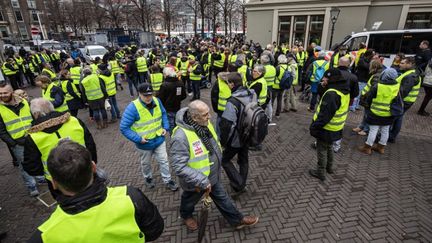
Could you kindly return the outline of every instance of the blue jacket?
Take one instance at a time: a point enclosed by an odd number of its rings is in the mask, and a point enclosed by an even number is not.
[[[131,130],[133,124],[140,119],[138,112],[132,101],[126,108],[123,114],[120,124],[120,131],[126,138],[135,143],[136,147],[143,150],[151,150],[155,149],[162,144],[165,140],[165,136],[159,136],[153,139],[149,140],[144,144],[141,143],[142,138],[135,131]],[[158,99],[160,107],[162,114],[162,126],[165,130],[169,131],[169,124],[166,111],[162,104],[162,102]],[[154,108],[149,110],[152,115]],[[146,106],[140,98],[140,102],[146,107]]]

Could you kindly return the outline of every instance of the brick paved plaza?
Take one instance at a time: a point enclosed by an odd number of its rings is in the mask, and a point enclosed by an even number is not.
[[[409,111],[405,118],[403,129],[397,142],[386,147],[386,152],[383,156],[376,153],[366,156],[356,151],[356,146],[361,145],[366,138],[351,133],[351,129],[358,124],[361,118],[361,111],[354,114],[350,113],[345,131],[342,150],[335,157],[335,172],[323,184],[308,175],[307,170],[316,165],[316,153],[310,146],[313,141],[308,129],[312,114],[306,111],[306,106],[302,103],[298,113],[283,113],[276,126],[272,126],[262,152],[250,152],[250,174],[246,192],[234,201],[239,209],[246,214],[257,214],[261,220],[256,226],[237,231],[231,228],[214,206],[210,214],[206,238],[206,242],[391,242],[432,242],[432,117],[420,117],[415,114],[418,104]],[[128,141],[120,134],[117,123],[102,131],[96,130],[95,124],[89,124],[86,111],[80,111],[80,117],[88,124],[98,146],[99,166],[107,171],[111,180],[111,185],[131,185],[141,188],[148,197],[157,205],[165,221],[165,231],[156,242],[196,242],[197,232],[189,233],[179,217],[180,190],[174,193],[165,188],[156,168],[157,187],[152,190],[146,188],[140,170],[137,153],[132,143]],[[12,166],[11,159],[4,143],[0,143],[0,227],[9,231],[5,242],[21,242],[27,240],[31,234],[48,216],[54,207],[48,208],[39,201],[28,196],[17,168]],[[131,98],[125,90],[118,95],[122,111]],[[39,89],[29,89],[30,95],[39,96]],[[203,90],[204,100],[208,101],[210,90]],[[230,193],[226,176],[223,172],[223,183]],[[48,189],[40,187],[41,192]]]

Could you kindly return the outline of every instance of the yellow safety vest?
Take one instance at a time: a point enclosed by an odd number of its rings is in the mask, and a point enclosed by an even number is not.
[[[156,106],[153,110],[153,116],[150,112],[141,102],[139,98],[133,101],[133,103],[140,117],[140,119],[133,124],[131,128],[132,131],[136,132],[139,136],[148,140],[155,138],[162,135],[163,130],[162,123],[162,114],[161,105],[157,98],[153,97],[153,101]]]
[[[139,73],[143,73],[148,71],[147,62],[145,57],[139,56],[141,57],[138,57],[136,61],[137,69]]]
[[[340,58],[339,57],[339,52],[334,56],[333,63],[333,67],[336,68],[338,67],[338,63]],[[349,54],[345,54],[344,57],[346,57],[350,58],[350,55]]]
[[[299,66],[303,67],[303,66],[305,62],[308,57],[308,55],[306,51],[301,51],[303,52],[300,52],[296,54],[297,62]]]
[[[215,67],[219,68],[223,68],[225,60],[225,58],[226,58],[224,53],[221,54],[219,53],[221,56],[222,57],[221,60],[214,60],[213,65]]]
[[[232,65],[233,64],[235,63],[237,59],[237,55],[231,55],[229,61]]]
[[[90,101],[99,99],[103,97],[104,95],[101,89],[99,78],[97,74],[91,74],[84,78],[81,83],[84,89],[87,99],[90,100]]]
[[[17,58],[14,58],[16,63],[17,63],[18,66],[21,66],[23,64],[24,60],[21,56]]]
[[[377,86],[377,93],[375,98],[373,98],[372,103],[370,109],[372,113],[378,116],[383,117],[388,117],[392,116],[391,113],[391,104],[394,98],[398,95],[399,89],[399,85],[395,84],[390,85],[378,83]]]
[[[298,81],[299,77],[298,72],[298,64],[296,63],[292,63],[294,64],[290,64],[289,67],[294,67],[295,71],[294,70],[295,74],[295,77],[292,84],[293,86],[298,85]]]
[[[219,89],[218,104],[218,110],[221,111],[225,111],[227,101],[231,96],[231,90],[226,82],[227,81],[225,81],[218,77],[218,85]]]
[[[246,76],[248,68],[247,65],[242,65],[237,71],[240,73],[242,77],[243,85],[246,85],[247,81],[247,77]]]
[[[37,228],[41,233],[42,241],[46,243],[86,242],[94,242],[115,243],[120,242],[145,243],[145,237],[136,222],[135,217],[135,207],[131,199],[127,194],[127,186],[122,186],[118,187],[108,187],[107,196],[103,202],[84,211],[77,214],[69,214],[64,212],[59,205],[48,220]]]
[[[52,80],[56,78],[56,74],[52,71],[50,69],[44,68],[43,68],[42,72],[44,72],[48,73],[50,79]]]
[[[18,70],[13,71],[7,67],[6,66],[7,63],[5,63],[7,62],[3,63],[2,68],[4,75],[7,76],[15,75],[18,71]]]
[[[46,179],[51,181],[52,178],[48,170],[47,163],[48,157],[52,149],[57,146],[57,145],[61,139],[66,139],[71,140],[85,146],[84,134],[84,130],[77,118],[70,116],[69,120],[62,125],[57,131],[56,133],[47,133],[43,131],[39,131],[34,133],[29,133],[30,138],[31,137],[38,149],[41,154],[41,160],[43,164],[44,170],[44,174]]]
[[[189,145],[189,159],[187,163],[187,166],[198,171],[206,176],[210,176],[210,167],[214,163],[210,161],[209,152],[202,141],[194,131],[187,129],[183,127],[178,126],[172,131],[174,135],[180,128],[184,132],[188,141]],[[218,143],[219,148],[221,149],[221,146],[217,138],[218,137],[211,122],[209,122],[208,127],[213,137]]]
[[[111,60],[113,61],[109,61],[109,64],[111,68],[111,72],[114,74],[116,74],[120,73],[120,67],[117,61],[115,60]]]
[[[152,87],[154,91],[159,91],[161,86],[163,82],[163,74],[161,73],[151,73],[150,76],[150,80]]]
[[[188,76],[187,70],[188,71],[189,62],[188,60],[184,62],[182,61],[180,61],[180,71],[182,71],[182,74],[181,74],[183,77]]]
[[[189,74],[191,82],[192,81],[201,81],[201,74],[195,74],[194,72],[198,66],[198,64],[195,64],[192,68],[192,72]]]
[[[355,61],[355,65],[356,67],[358,63],[361,56],[361,55],[365,53],[367,49],[365,48],[361,49],[359,49],[356,54]]]
[[[265,103],[267,99],[267,83],[263,76],[260,78],[254,81],[250,84],[248,86],[249,89],[252,89],[255,84],[260,83],[261,83],[262,87],[262,88],[259,95],[258,96],[258,104],[261,105],[265,104]]]
[[[275,80],[275,82],[273,86],[274,89],[279,89],[277,90],[281,89],[280,86],[280,82],[284,74],[285,70],[286,70],[290,71],[288,69],[288,65],[286,64],[280,64],[279,67],[280,67],[279,71],[279,75],[278,76]]]
[[[316,61],[312,63],[313,67],[313,69],[312,76],[310,78],[311,82],[318,82],[321,80],[315,80],[315,76],[318,68],[324,66],[324,71],[326,71],[328,70],[330,65],[329,64],[326,60],[316,60]]]
[[[51,61],[49,55],[45,53],[41,53],[42,56],[45,62],[46,63],[52,62]]]
[[[81,67],[79,66],[75,66],[70,68],[71,78],[73,80],[73,84],[77,85],[76,86],[80,84],[81,72]]]
[[[265,72],[264,79],[265,79],[267,83],[267,87],[273,87],[275,81],[276,75],[276,71],[275,67],[269,64],[264,66],[265,68]]]
[[[116,95],[116,85],[115,78],[113,73],[112,72],[110,76],[100,75],[98,76],[104,81],[106,88],[106,89],[108,96],[112,96]]]
[[[67,80],[62,80],[61,84],[63,92],[64,92],[65,96],[65,98],[66,102],[74,99],[74,97],[69,93],[67,89],[67,85],[69,81]],[[74,93],[80,97],[81,97],[81,95],[76,87],[77,86],[73,84],[73,81],[71,85]]]
[[[421,82],[420,77],[416,77],[418,78],[418,83],[414,86],[413,86],[411,90],[408,94],[403,100],[405,102],[410,103],[414,103],[416,100],[418,96],[421,85]],[[409,75],[414,74],[415,76],[415,70],[408,70],[399,76],[396,80],[399,86],[399,88],[404,78]]]
[[[362,96],[366,94],[368,92],[369,92],[370,89],[372,85],[372,81],[374,77],[374,75],[373,75],[368,79],[367,84],[363,89],[361,92],[361,94]]]
[[[56,99],[51,97],[51,93],[54,86],[57,86],[53,83],[50,83],[46,89],[47,90],[42,90],[42,97],[47,100],[51,102],[52,102]],[[55,108],[56,111],[61,112],[65,112],[69,110],[67,105],[66,103],[66,99],[64,99],[62,104],[59,107]],[[60,86],[59,88],[61,88]]]
[[[15,140],[25,136],[28,129],[31,125],[32,120],[33,120],[28,102],[26,100],[22,100],[23,106],[20,110],[18,115],[4,105],[0,103],[0,115],[2,118],[6,129],[10,136]]]
[[[323,127],[326,130],[330,131],[334,131],[334,132],[342,130],[344,126],[347,117],[348,111],[349,106],[350,96],[349,94],[344,94],[341,92],[335,89],[330,88],[324,93],[323,97],[327,94],[325,93],[332,91],[339,95],[341,99],[341,104],[339,108],[335,113],[331,120]],[[323,98],[321,98],[321,100],[313,118],[314,122],[316,120],[319,114]]]
[[[96,74],[98,69],[98,65],[94,63],[92,63],[91,65],[90,63],[91,70],[92,68],[92,73],[95,74]]]

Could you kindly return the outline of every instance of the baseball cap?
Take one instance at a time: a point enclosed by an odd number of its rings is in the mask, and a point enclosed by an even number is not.
[[[147,83],[143,83],[138,86],[138,92],[143,95],[152,95],[153,93],[153,89],[151,85]]]
[[[335,68],[331,68],[325,72],[323,77],[325,77],[329,79],[329,82],[337,82],[341,80],[342,80],[342,75],[340,70]]]

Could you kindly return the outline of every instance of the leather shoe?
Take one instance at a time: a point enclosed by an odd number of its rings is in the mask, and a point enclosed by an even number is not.
[[[195,219],[191,217],[192,218],[188,218],[184,220],[184,222],[189,231],[194,231],[198,229],[198,225],[196,220]]]
[[[314,170],[310,169],[309,172],[310,175],[319,179],[322,181],[326,180],[325,179],[325,176],[317,170]]]
[[[245,216],[241,221],[241,222],[237,227],[236,225],[236,229],[241,229],[246,226],[251,226],[256,224],[259,220],[259,218],[255,216]]]
[[[327,173],[329,174],[333,174],[334,172],[332,168],[326,168]]]

